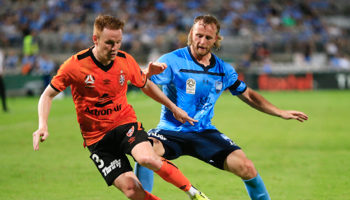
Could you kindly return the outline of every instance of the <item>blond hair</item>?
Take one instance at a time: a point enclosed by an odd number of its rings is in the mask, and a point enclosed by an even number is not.
[[[219,49],[221,45],[221,41],[223,40],[223,36],[220,35],[220,24],[219,22],[214,16],[210,15],[203,15],[196,17],[194,20],[194,22],[188,35],[188,39],[187,44],[189,46],[191,45],[193,41],[192,40],[192,34],[194,25],[199,22],[202,22],[206,25],[214,24],[216,26],[217,30],[216,34],[217,38],[216,42],[214,43],[214,47],[217,49]]]

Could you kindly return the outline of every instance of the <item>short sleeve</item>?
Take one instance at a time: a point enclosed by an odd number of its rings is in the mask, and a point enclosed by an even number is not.
[[[142,71],[138,64],[132,56],[128,55],[127,54],[127,59],[129,67],[128,67],[130,71],[130,79],[131,83],[137,87],[141,88],[145,86],[147,80],[146,76]]]
[[[62,64],[58,70],[57,74],[52,78],[50,85],[58,92],[64,91],[66,88],[72,84],[72,74],[71,65],[72,59],[70,59],[68,60]]]

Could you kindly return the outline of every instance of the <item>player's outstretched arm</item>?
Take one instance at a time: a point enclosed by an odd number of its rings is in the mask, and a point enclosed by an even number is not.
[[[272,115],[280,117],[284,119],[295,119],[301,122],[302,122],[308,119],[308,116],[304,113],[299,111],[289,110],[282,110],[278,108],[274,105],[268,101],[261,95],[252,89],[248,87],[246,91],[240,95],[238,97],[243,101],[252,107],[262,112]]]
[[[41,96],[38,105],[38,106],[39,127],[33,134],[33,147],[34,151],[39,150],[39,141],[42,142],[46,140],[48,136],[49,135],[48,130],[47,122],[52,102],[52,99],[60,92],[55,91],[49,84]]]
[[[163,72],[167,67],[166,63],[152,62],[151,61],[148,65],[148,67],[144,69],[142,69],[143,73],[145,73],[147,78],[149,78],[153,75],[159,74]]]
[[[188,122],[192,125],[194,125],[194,122],[198,122],[198,121],[188,116],[188,114],[183,110],[175,105],[152,81],[148,80],[145,86],[142,88],[141,89],[144,93],[156,101],[162,104],[168,108],[172,111],[175,118],[182,123]]]

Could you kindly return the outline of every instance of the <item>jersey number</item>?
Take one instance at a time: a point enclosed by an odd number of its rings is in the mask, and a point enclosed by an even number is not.
[[[97,154],[92,154],[91,158],[94,160],[97,165],[98,168],[100,169],[104,167],[104,161],[102,159],[101,160]]]

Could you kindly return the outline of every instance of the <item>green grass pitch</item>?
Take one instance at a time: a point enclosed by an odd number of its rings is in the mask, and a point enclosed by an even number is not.
[[[227,93],[223,94],[216,107],[213,121],[219,130],[227,135],[237,143],[254,163],[262,177],[273,200],[329,200],[350,199],[350,91],[309,91],[307,92],[261,92],[265,97],[280,108],[300,110],[309,115],[309,121],[302,123],[296,121],[284,120],[261,113],[249,107],[238,99]],[[79,200],[120,199],[126,199],[121,192],[113,187],[107,187],[91,160],[87,149],[82,146],[82,138],[77,124],[74,106],[70,97],[54,101],[49,120],[49,129],[50,135],[47,141],[41,144],[39,152],[34,152],[32,148],[32,132],[38,127],[37,108],[38,97],[34,98],[8,98],[10,113],[0,113],[0,199],[9,200],[50,200],[75,199]],[[227,172],[220,171],[196,159],[186,156],[174,161],[195,186],[204,192],[213,200],[244,200],[248,199],[243,183],[239,178]],[[139,92],[132,92],[128,94],[129,101],[135,109],[139,118],[146,130],[155,127],[159,118],[160,105]],[[186,194],[155,176],[155,185],[153,193],[165,200],[179,200],[188,199]]]

